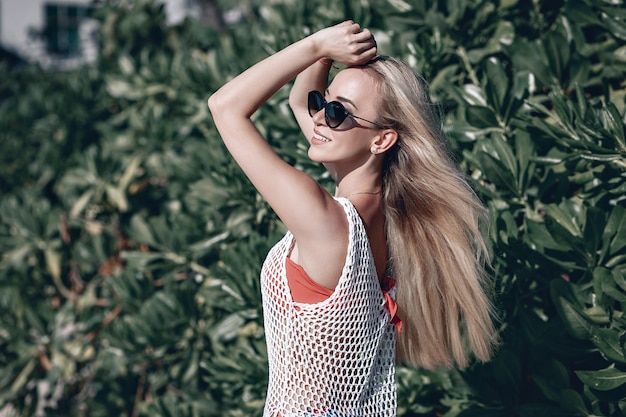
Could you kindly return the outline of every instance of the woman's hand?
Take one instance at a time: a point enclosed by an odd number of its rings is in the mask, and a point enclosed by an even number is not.
[[[312,39],[323,57],[349,66],[354,65],[362,65],[376,57],[377,53],[377,48],[375,40],[371,32],[367,29],[361,30],[360,25],[351,21],[345,21],[334,26],[323,29],[312,35]]]

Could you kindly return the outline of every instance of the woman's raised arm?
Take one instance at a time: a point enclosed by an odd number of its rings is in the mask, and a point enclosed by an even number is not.
[[[317,32],[291,45],[256,64],[226,84],[209,98],[208,103],[215,123],[225,144],[238,164],[294,235],[307,235],[313,233],[323,233],[323,229],[333,230],[334,222],[343,221],[343,212],[335,221],[333,216],[327,217],[329,211],[336,210],[332,197],[307,175],[289,165],[280,159],[258,131],[250,119],[251,115],[268,99],[295,76],[313,65],[323,65],[316,63],[324,57],[349,65],[357,65],[368,61],[376,55],[376,48],[370,32],[351,22],[345,22]],[[314,123],[309,120],[311,133]]]

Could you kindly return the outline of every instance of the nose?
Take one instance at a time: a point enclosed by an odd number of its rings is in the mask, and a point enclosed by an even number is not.
[[[325,107],[314,113],[314,114],[312,118],[315,124],[317,125],[321,124],[325,122]]]

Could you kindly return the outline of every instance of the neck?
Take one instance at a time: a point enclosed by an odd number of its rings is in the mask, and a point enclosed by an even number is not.
[[[347,198],[354,195],[377,195],[382,193],[382,181],[379,174],[363,175],[357,175],[357,173],[352,173],[342,178],[337,184],[335,192],[335,196],[340,197],[345,197]]]
[[[379,191],[371,192],[354,192],[347,195],[346,198],[350,198],[354,196],[361,195],[368,195],[373,196],[378,195],[382,193],[382,190],[377,190]]]

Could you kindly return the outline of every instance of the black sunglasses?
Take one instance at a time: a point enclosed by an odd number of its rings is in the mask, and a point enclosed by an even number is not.
[[[326,124],[331,128],[337,128],[348,116],[368,122],[382,129],[386,128],[378,123],[357,116],[347,111],[343,104],[337,101],[326,102],[322,94],[318,91],[310,91],[308,94],[308,112],[311,117],[324,108],[324,116]]]

